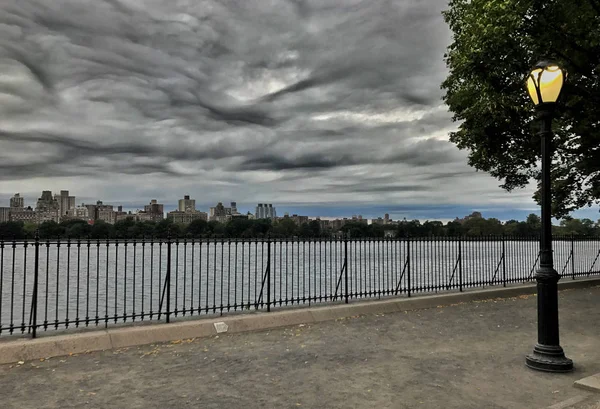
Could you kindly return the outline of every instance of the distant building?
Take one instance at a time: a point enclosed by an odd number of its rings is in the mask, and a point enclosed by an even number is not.
[[[255,215],[257,219],[276,219],[276,211],[275,206],[274,208],[272,204],[258,204],[256,208],[256,210]]]
[[[331,224],[329,220],[322,220],[318,217],[317,216],[316,220],[319,224],[322,231],[328,230],[331,228]]]
[[[349,222],[351,222],[352,221],[346,218],[342,218],[344,219],[337,219],[330,222],[330,224],[331,228],[335,231],[340,230],[343,226]]]
[[[60,218],[57,211],[35,211],[35,223],[40,224],[47,221],[53,221],[57,223],[60,222]]]
[[[59,215],[62,216],[67,215],[67,211],[75,207],[75,196],[69,196],[69,191],[65,190],[61,190],[59,195],[55,195],[53,200],[56,200],[58,204]]]
[[[10,199],[10,208],[21,209],[25,208],[24,207],[24,198],[19,195],[21,194],[17,193]]]
[[[58,212],[60,207],[58,201],[52,197],[52,191],[42,191],[42,194],[40,198],[38,198],[36,205],[36,211],[57,211]]]
[[[114,224],[117,220],[118,213],[114,211],[113,205],[106,205],[101,201],[97,201],[95,208],[95,220],[103,221],[110,224]]]
[[[39,222],[48,221],[52,220],[58,223],[60,220],[60,206],[57,200],[52,197],[52,191],[43,191],[41,197],[37,200],[36,209],[35,208],[36,215],[34,218]],[[28,218],[31,216],[27,213],[24,213],[16,217],[23,217]]]
[[[134,215],[131,211],[127,212],[119,211],[114,211],[112,212],[114,220],[113,224],[119,221],[123,221],[128,219],[129,218],[133,219],[135,221],[144,221],[139,219],[139,213],[135,214]]]
[[[88,218],[92,220],[100,220],[110,224],[114,224],[116,220],[116,215],[113,209],[113,205],[105,205],[102,201],[98,200],[95,205],[89,204],[82,204],[81,207],[85,207],[88,212]]]
[[[156,202],[158,200],[152,199],[149,205],[145,205],[144,212],[138,212],[138,215],[141,221],[151,221],[156,222],[164,219],[164,205]]]
[[[66,216],[67,216],[72,219],[87,220],[89,219],[89,213],[88,209],[84,206],[79,206],[81,207],[74,207],[68,210],[67,211]]]
[[[384,225],[384,219],[383,219],[380,217],[376,219],[372,219],[371,221],[371,225],[372,224]]]
[[[231,202],[230,207],[232,216],[233,215],[237,215],[239,214],[237,208],[237,203],[235,202]]]
[[[180,224],[188,224],[195,220],[203,220],[207,221],[208,217],[207,212],[193,211],[177,211],[179,210],[167,213],[167,219],[171,220],[175,223]]]
[[[10,216],[10,221],[19,221],[26,222],[37,223],[37,212],[30,207],[25,208],[12,210],[11,209]]]
[[[10,221],[10,215],[11,207],[0,207],[0,223],[2,223]]]
[[[131,215],[134,219],[135,221],[144,222],[154,222],[158,219],[156,219],[156,214],[150,213],[144,211],[140,211],[136,213]],[[124,218],[126,219],[128,215],[127,214]]]
[[[384,224],[389,224],[391,220],[390,219],[389,214],[386,213],[384,216]]]
[[[292,220],[298,225],[309,223],[309,217],[307,216],[301,216],[294,214],[292,216]]]
[[[231,208],[225,208],[221,202],[219,202],[216,207],[211,207],[210,209],[209,216],[209,220],[212,221],[217,221],[223,223],[227,221],[228,220],[228,216],[231,216]]]
[[[178,211],[182,212],[191,211],[195,211],[196,209],[195,201],[194,199],[190,199],[190,195],[185,195],[183,199],[179,199],[178,204]]]

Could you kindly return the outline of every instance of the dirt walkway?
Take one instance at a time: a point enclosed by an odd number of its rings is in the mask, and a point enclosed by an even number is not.
[[[543,408],[587,393],[572,387],[573,381],[600,371],[600,287],[565,291],[560,294],[561,342],[568,356],[575,361],[576,371],[570,374],[548,374],[531,371],[524,366],[524,356],[531,350],[536,339],[536,300],[534,296],[456,305],[405,313],[357,317],[314,325],[298,326],[266,332],[229,335],[199,340],[184,340],[166,344],[103,352],[0,367],[0,405],[1,409],[59,408],[299,408]],[[597,395],[588,394],[587,406],[594,401]]]

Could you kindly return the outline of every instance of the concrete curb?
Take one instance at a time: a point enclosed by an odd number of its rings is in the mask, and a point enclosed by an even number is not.
[[[574,382],[574,386],[582,389],[591,391],[596,392],[600,392],[600,373],[593,375]]]
[[[235,333],[264,330],[280,327],[321,322],[359,315],[386,313],[432,308],[439,306],[499,298],[508,298],[535,293],[536,285],[524,285],[454,293],[364,301],[307,308],[284,309],[277,311],[235,315],[176,322],[168,324],[164,323],[97,330],[81,333],[50,336],[34,339],[19,339],[0,342],[0,364],[54,357],[178,340],[213,336],[220,332]],[[559,290],[591,287],[600,285],[600,278],[559,282]]]

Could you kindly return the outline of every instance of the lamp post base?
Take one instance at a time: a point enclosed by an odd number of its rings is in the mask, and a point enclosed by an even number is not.
[[[557,345],[553,346],[547,345],[536,344],[533,353],[526,357],[526,366],[532,369],[547,372],[569,372],[573,370],[573,361],[565,356],[564,352],[561,346]]]

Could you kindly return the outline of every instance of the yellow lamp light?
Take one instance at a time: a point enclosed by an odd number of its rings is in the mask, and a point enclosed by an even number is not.
[[[529,94],[535,105],[553,103],[555,103],[560,95],[564,81],[565,74],[561,68],[555,63],[547,61],[541,61],[533,68],[527,79],[527,87]]]

